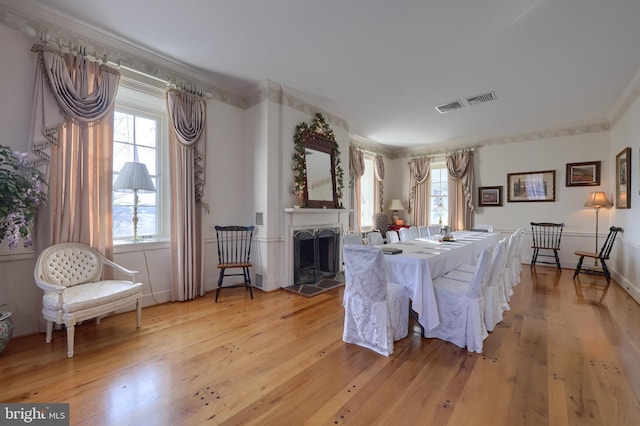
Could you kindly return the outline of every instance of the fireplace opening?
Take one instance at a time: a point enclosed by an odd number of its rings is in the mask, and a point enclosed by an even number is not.
[[[338,267],[339,229],[335,228],[325,228],[323,229],[312,229],[296,231],[293,236],[294,240],[294,284],[314,284],[326,278],[334,278],[338,272]]]

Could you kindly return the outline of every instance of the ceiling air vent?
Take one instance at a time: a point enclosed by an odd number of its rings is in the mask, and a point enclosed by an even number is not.
[[[439,112],[443,114],[451,111],[459,109],[464,107],[464,106],[461,102],[456,100],[456,101],[443,104],[434,107]]]
[[[489,92],[466,98],[465,100],[466,100],[469,106],[471,106],[487,102],[493,101],[497,99],[495,94],[493,91]]]

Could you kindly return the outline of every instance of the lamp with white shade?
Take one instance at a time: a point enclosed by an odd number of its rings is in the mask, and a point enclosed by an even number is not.
[[[133,240],[138,240],[137,235],[137,227],[138,219],[137,215],[138,199],[138,192],[155,192],[155,187],[145,164],[137,162],[126,162],[120,172],[116,180],[113,185],[113,190],[121,192],[133,192],[134,196],[133,219],[132,218],[134,235]]]
[[[598,222],[599,210],[602,208],[608,208],[612,207],[612,203],[608,200],[605,193],[601,191],[593,191],[589,196],[588,200],[584,204],[585,207],[589,207],[594,209],[596,213],[596,242],[595,253],[598,253],[599,249],[598,244]],[[597,257],[594,261],[594,268],[598,268],[597,261]]]
[[[393,216],[392,214],[393,223],[396,224],[399,219],[400,219],[398,213],[399,210],[404,210],[404,207],[400,199],[392,199],[388,207],[388,210],[393,210]]]

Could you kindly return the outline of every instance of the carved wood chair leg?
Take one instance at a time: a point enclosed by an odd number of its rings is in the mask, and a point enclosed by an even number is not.
[[[536,262],[538,253],[538,249],[536,248],[534,248],[532,256],[531,265],[531,267],[534,267]]]
[[[554,250],[554,253],[556,262],[558,269],[561,269],[560,260],[559,261],[558,251],[556,250]]]
[[[140,299],[139,298],[136,302],[136,328],[140,328],[141,326],[141,314],[142,304]]]
[[[47,321],[46,328],[46,343],[50,343],[52,339],[53,323],[53,321]]]
[[[217,304],[218,300],[218,299],[221,289],[224,276],[224,268],[221,268],[220,271],[219,275],[218,286],[216,290],[215,301]]]
[[[606,278],[607,284],[608,286],[610,283],[610,273],[604,259],[600,259],[601,264],[605,278]]]
[[[250,294],[252,300],[253,298],[253,294],[252,289],[251,280],[249,272],[249,268],[243,268],[244,273],[245,277],[245,286],[248,287]]]
[[[68,358],[69,358],[73,357],[74,353],[74,347],[75,327],[75,323],[71,324],[66,325],[67,337]]]
[[[580,256],[579,260],[574,273],[573,278],[576,278],[580,272],[584,258],[584,256]]]

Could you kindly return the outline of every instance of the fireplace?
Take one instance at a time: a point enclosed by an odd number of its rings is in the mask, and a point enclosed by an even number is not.
[[[325,278],[334,278],[339,271],[339,262],[340,228],[316,228],[314,229],[305,229],[295,231],[293,235],[293,253],[294,279],[293,284],[314,284]]]

